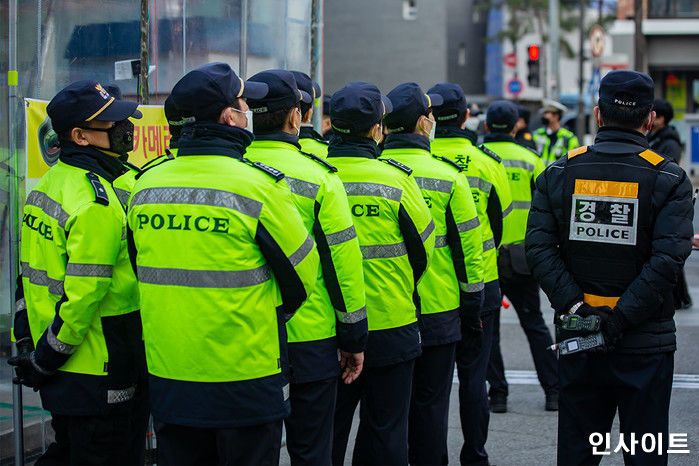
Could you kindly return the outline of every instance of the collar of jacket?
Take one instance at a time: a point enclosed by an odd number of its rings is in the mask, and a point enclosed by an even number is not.
[[[594,149],[603,153],[625,155],[631,153],[639,153],[649,148],[649,145],[645,136],[641,133],[637,131],[624,128],[608,126],[605,126],[600,128],[595,139]]]
[[[80,146],[72,142],[61,141],[61,152],[59,158],[63,163],[95,173],[111,183],[117,178],[127,171],[127,169],[118,158],[107,154],[93,147]]]
[[[236,158],[241,158],[245,152],[246,149],[254,139],[253,134],[244,129],[211,122],[197,122],[185,125],[178,143],[178,156],[201,155],[218,155]]]
[[[657,142],[663,141],[669,139],[673,139],[681,144],[678,132],[674,126],[666,126],[655,133],[649,132],[647,136],[649,143],[657,140]]]
[[[334,135],[329,142],[328,153],[328,157],[361,157],[373,159],[378,158],[379,154],[378,146],[371,138],[347,135],[338,136]]]
[[[314,139],[318,141],[323,143],[327,143],[327,140],[323,138],[320,134],[316,132],[312,126],[301,126],[299,138],[304,139]]]
[[[509,134],[501,133],[488,133],[484,135],[483,143],[496,142],[510,142],[515,143],[515,139]]]
[[[409,133],[405,134],[387,134],[384,144],[384,149],[421,149],[430,152],[430,140],[426,136],[413,133]]]
[[[255,140],[260,141],[274,141],[287,143],[293,145],[298,149],[301,150],[301,146],[298,141],[300,137],[281,131],[280,132],[276,132],[259,134],[255,134]]]
[[[438,138],[463,138],[469,140],[473,145],[477,139],[477,134],[474,132],[466,129],[462,129],[457,127],[440,127],[438,126],[436,130],[435,137]]]

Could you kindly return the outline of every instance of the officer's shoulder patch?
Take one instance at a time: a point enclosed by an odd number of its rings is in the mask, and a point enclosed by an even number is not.
[[[329,171],[334,173],[338,171],[338,169],[334,166],[325,160],[312,153],[305,152],[303,151],[298,151],[302,154],[327,168]]]
[[[463,167],[454,161],[444,156],[440,156],[435,154],[432,154],[432,158],[433,157],[445,163],[446,163],[461,172],[463,171]]]
[[[523,138],[526,140],[532,140],[532,134],[530,132],[526,132],[523,134]]]
[[[496,162],[501,163],[502,163],[502,158],[483,144],[477,147],[484,153],[495,160]]]
[[[576,156],[587,152],[588,148],[588,146],[581,146],[579,147],[568,151],[567,156],[568,159],[571,159]]]
[[[139,173],[135,175],[135,179],[137,180],[146,172],[164,163],[174,160],[174,157],[170,157],[166,155],[162,155],[154,159],[147,163],[141,168]]]
[[[638,155],[650,163],[654,166],[658,165],[666,159],[652,150],[648,149],[638,154]]]
[[[87,172],[86,176],[92,187],[95,193],[95,202],[104,205],[109,205],[109,198],[106,190],[104,186],[97,175],[91,172]]]
[[[284,173],[277,169],[257,161],[252,161],[243,157],[238,160],[244,163],[255,168],[260,170],[273,177],[277,182],[285,177]]]
[[[393,159],[387,158],[381,158],[377,159],[392,166],[399,169],[409,175],[411,175],[413,171],[411,168]]]

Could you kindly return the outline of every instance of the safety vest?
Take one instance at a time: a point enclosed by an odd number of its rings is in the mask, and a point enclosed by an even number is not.
[[[531,204],[535,180],[545,168],[542,161],[536,153],[513,141],[498,141],[496,142],[486,142],[484,145],[502,158],[502,163],[505,168],[512,198],[512,211],[510,221],[512,232],[509,236],[509,243],[523,243],[525,236],[528,216]]]
[[[125,164],[126,172],[113,181],[112,185],[117,196],[124,209],[127,208],[129,199],[138,174],[142,171],[137,167],[130,164]]]
[[[377,160],[363,147],[357,147],[355,154],[351,154],[352,148],[346,146],[342,152],[335,152],[331,143],[328,160],[337,168],[347,194],[363,259],[369,333],[365,365],[370,366],[384,366],[415,358],[421,353],[416,311],[413,296],[416,284],[423,275],[432,256],[435,239],[434,231],[435,225],[409,168],[395,161]]]
[[[302,127],[298,141],[303,152],[313,154],[323,159],[326,159],[328,154],[328,141],[325,140],[310,127]]]
[[[294,356],[291,352],[295,345],[290,345],[290,354],[294,368],[294,380],[299,382],[336,375],[338,370],[337,357],[338,342],[342,350],[355,353],[364,351],[367,328],[365,291],[362,269],[362,257],[343,185],[334,166],[312,154],[302,152],[292,143],[275,140],[263,140],[257,139],[246,150],[246,158],[272,166],[284,172],[286,181],[293,194],[293,199],[308,231],[314,236],[321,259],[316,285],[311,295],[287,324],[288,339],[289,343],[307,342],[310,349],[299,350],[316,354],[314,359],[320,359],[317,353],[323,351],[328,354],[324,361],[315,361],[314,367],[307,367],[306,361],[300,360],[294,361]],[[339,341],[328,345],[320,341],[336,336],[336,325]],[[310,348],[314,341],[318,342],[316,351]]]
[[[500,245],[495,240],[490,218],[488,214],[489,206],[494,210],[501,212],[502,223],[501,227],[502,231],[501,243],[510,241],[508,237],[511,231],[509,216],[512,211],[511,196],[507,180],[505,169],[499,156],[491,151],[474,145],[466,137],[437,137],[431,144],[431,149],[434,154],[446,157],[460,165],[467,176],[482,229],[484,281],[488,283],[498,279],[497,256],[496,248]]]
[[[43,177],[27,197],[24,208],[21,248],[22,278],[32,338],[36,346],[37,361],[45,370],[59,370],[42,389],[43,406],[54,413],[67,414],[96,414],[111,404],[133,399],[142,362],[142,349],[137,284],[127,253],[125,211],[110,183],[95,173],[59,161]]]
[[[201,123],[183,133],[177,158],[146,171],[137,180],[129,207],[128,220],[135,247],[152,402],[153,415],[163,421],[204,427],[254,425],[284,417],[289,413],[285,323],[314,289],[319,261],[315,244],[297,211],[283,173],[258,162],[254,163],[240,157],[240,152],[253,139],[246,130],[210,123]],[[208,148],[217,155],[203,155]]]
[[[424,346],[452,343],[461,339],[458,311],[462,305],[462,294],[477,294],[474,309],[464,310],[480,316],[480,293],[483,289],[482,238],[480,223],[467,180],[460,167],[449,159],[432,156],[429,151],[419,148],[389,148],[382,151],[382,158],[392,158],[413,169],[412,176],[418,184],[435,224],[435,250],[432,261],[419,285],[421,329]]]
[[[555,143],[551,147],[551,138],[546,131],[546,127],[537,128],[533,136],[535,142],[538,150],[545,165],[549,165],[574,148],[578,147],[579,143],[577,137],[570,131],[564,127],[560,127],[557,132],[557,138]]]

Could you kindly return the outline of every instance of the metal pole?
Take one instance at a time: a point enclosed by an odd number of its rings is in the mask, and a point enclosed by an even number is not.
[[[140,90],[140,103],[145,105],[149,103],[149,88],[148,84],[149,62],[149,43],[150,39],[149,28],[149,0],[141,0],[141,53],[140,62],[141,60],[140,85],[141,89]]]
[[[182,75],[186,74],[186,57],[187,53],[186,48],[186,16],[187,0],[183,0],[182,13],[182,71]]]
[[[323,73],[323,55],[324,39],[323,34],[324,12],[324,0],[313,0],[312,4],[311,21],[311,78],[318,83],[322,91],[324,86]],[[320,133],[322,125],[322,96],[316,96],[320,105],[316,107],[316,102],[313,103],[314,107],[312,122],[315,130]]]
[[[578,78],[578,103],[576,127],[576,132],[579,139],[582,140],[582,138],[585,133],[585,108],[583,96],[584,84],[584,77],[583,73],[584,63],[584,35],[585,5],[586,4],[585,0],[580,0],[579,3],[580,14],[579,21],[579,37]]]
[[[239,75],[242,79],[246,79],[247,71],[247,37],[248,15],[248,0],[241,0],[241,8],[240,31],[239,58]]]
[[[645,42],[645,38],[642,31],[643,17],[643,0],[634,0],[634,69],[637,71],[645,72],[645,63],[644,63],[646,43]]]
[[[17,93],[18,85],[17,56],[17,0],[8,0],[9,5],[8,46],[8,111],[7,115],[8,133],[8,154],[11,160],[8,230],[9,242],[9,269],[10,291],[15,289],[18,272],[19,234],[19,207],[21,200],[19,185],[19,165],[16,135],[16,113],[18,106],[18,97]],[[13,412],[13,431],[15,455],[15,465],[20,466],[24,465],[23,413],[22,390],[21,385],[12,383]],[[14,293],[9,292],[9,302],[11,319],[13,323],[15,310]],[[11,355],[16,356],[18,351],[14,341],[11,345]]]
[[[549,58],[551,65],[551,98],[558,101],[560,89],[559,85],[560,81],[559,68],[559,60],[560,54],[559,50],[560,44],[560,27],[559,0],[550,0],[549,15],[549,28],[550,54]]]
[[[39,98],[41,97],[41,88],[42,66],[42,4],[42,0],[37,0],[37,93],[36,97]]]

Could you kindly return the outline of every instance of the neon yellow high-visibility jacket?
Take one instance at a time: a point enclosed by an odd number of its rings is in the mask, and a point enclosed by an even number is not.
[[[542,161],[535,152],[515,142],[514,138],[508,135],[496,134],[488,134],[485,138],[484,145],[500,156],[507,173],[512,200],[511,224],[513,233],[509,237],[509,243],[524,243],[528,216],[531,204],[536,179],[543,171],[545,167]]]
[[[301,128],[298,142],[301,146],[302,151],[313,154],[323,159],[327,158],[328,150],[328,141],[327,141],[311,127],[302,126]]]
[[[339,374],[337,348],[353,353],[363,352],[366,346],[367,333],[366,304],[361,252],[350,212],[346,193],[335,167],[315,155],[301,152],[298,146],[297,137],[284,133],[258,135],[244,155],[252,161],[258,161],[283,171],[297,207],[306,228],[314,237],[321,261],[315,288],[307,300],[287,324],[290,363],[294,382],[302,383],[329,378]]]
[[[289,188],[280,171],[241,157],[253,135],[243,129],[200,121],[182,134],[177,158],[143,172],[137,181],[129,205],[128,217],[132,259],[137,267],[153,415],[164,422],[203,427],[226,427],[261,424],[282,418],[289,414],[285,323],[309,296],[315,285],[319,260],[315,245],[294,205]]]
[[[465,132],[457,128],[447,127],[437,127],[437,138],[431,144],[432,153],[440,156],[444,156],[460,165],[467,176],[482,229],[483,243],[483,260],[485,291],[483,310],[487,312],[500,307],[497,262],[497,249],[502,242],[507,242],[511,230],[509,216],[512,210],[511,197],[505,170],[500,157],[483,146],[475,146],[466,136]]]
[[[126,239],[126,214],[111,184],[125,169],[118,160],[95,149],[62,142],[61,157],[28,195],[24,209],[21,248],[22,277],[29,327],[36,347],[35,362],[46,371],[58,370],[41,389],[43,406],[55,414],[78,415],[93,415],[106,412],[109,406],[130,400],[136,392],[138,382],[145,370],[137,282],[129,261]]]
[[[369,332],[365,361],[366,366],[383,366],[413,359],[421,354],[418,325],[413,295],[416,286],[426,270],[434,250],[434,223],[420,191],[408,168],[395,161],[376,160],[377,144],[369,138],[344,136],[335,137],[330,143],[328,160],[337,168],[347,194],[363,258]]]
[[[391,134],[387,138],[381,157],[394,159],[409,167],[435,222],[435,251],[432,261],[418,287],[420,302],[420,323],[423,345],[430,346],[452,343],[461,339],[460,320],[463,325],[480,326],[480,317],[483,286],[483,269],[482,265],[483,243],[479,219],[466,176],[460,166],[448,159],[430,155],[430,141],[424,136],[413,134]]]
[[[536,130],[533,135],[533,139],[537,146],[538,151],[541,155],[543,163],[547,166],[554,162],[569,151],[579,146],[578,138],[569,130],[563,127],[559,128],[555,135],[556,139],[552,146],[551,142],[553,135],[548,135],[546,127],[541,127]]]
[[[124,162],[124,166],[126,170],[125,173],[118,177],[112,184],[122,206],[126,209],[128,205],[128,201],[130,197],[137,175],[142,171],[137,167],[127,162]]]

